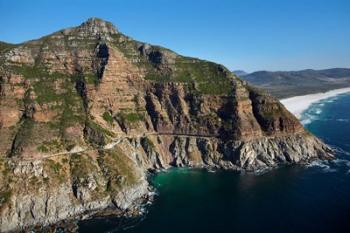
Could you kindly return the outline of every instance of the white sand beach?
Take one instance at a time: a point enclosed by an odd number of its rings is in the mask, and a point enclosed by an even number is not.
[[[297,117],[300,118],[302,113],[308,108],[309,108],[311,104],[315,103],[321,100],[336,96],[340,94],[342,94],[350,92],[350,86],[349,88],[345,88],[337,89],[329,91],[322,93],[310,94],[301,96],[297,96],[284,99],[281,100],[281,103],[292,113]]]

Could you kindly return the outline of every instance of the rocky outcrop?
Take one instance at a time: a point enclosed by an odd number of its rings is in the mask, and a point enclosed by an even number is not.
[[[101,153],[96,161],[94,152],[75,154],[71,155],[69,159],[63,155],[45,159],[39,159],[28,161],[15,161],[11,160],[7,161],[2,160],[2,172],[7,174],[6,180],[2,180],[2,184],[1,197],[7,200],[2,199],[0,226],[2,232],[29,227],[36,225],[49,225],[65,219],[70,218],[111,207],[123,210],[127,209],[132,205],[134,201],[147,195],[148,191],[148,184],[143,170],[136,166],[132,158],[124,158],[115,148]]]
[[[111,23],[93,17],[80,26],[59,31],[39,39],[16,45],[1,43],[0,54],[0,149],[1,173],[0,177],[1,231],[17,230],[37,224],[48,225],[66,218],[71,218],[112,206],[123,211],[130,208],[136,200],[148,194],[147,172],[177,166],[221,168],[242,171],[253,171],[275,167],[281,164],[290,164],[304,162],[317,158],[324,159],[332,158],[329,148],[305,130],[296,118],[291,114],[273,97],[260,90],[255,89],[239,79],[221,65],[179,55],[167,49],[135,41],[119,32]]]

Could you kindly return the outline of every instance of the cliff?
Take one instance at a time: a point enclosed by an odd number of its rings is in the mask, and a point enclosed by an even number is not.
[[[288,164],[303,162],[316,158],[327,159],[332,157],[329,148],[304,129],[297,119],[282,106],[278,100],[260,90],[251,87],[221,65],[206,61],[179,55],[170,50],[133,40],[119,32],[111,23],[93,17],[77,27],[62,30],[42,38],[16,45],[0,43],[0,202],[1,206],[0,223],[1,231],[17,230],[38,224],[45,225],[112,206],[122,210],[130,209],[137,199],[144,197],[148,192],[147,171],[163,169],[173,166],[206,167],[253,171]]]

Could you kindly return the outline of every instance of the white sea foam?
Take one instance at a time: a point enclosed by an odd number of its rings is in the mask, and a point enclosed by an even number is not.
[[[299,118],[301,118],[303,112],[307,109],[313,104],[318,102],[321,100],[326,100],[326,102],[333,102],[336,98],[335,96],[346,93],[350,93],[350,88],[340,88],[342,89],[337,89],[333,90],[323,93],[319,93],[301,96],[297,96],[289,98],[283,99],[281,101],[282,104],[291,112],[296,116]]]
[[[319,109],[316,109],[315,113],[319,115],[320,114],[322,113],[322,110],[318,108]]]
[[[345,169],[348,171],[345,173],[349,174],[350,172],[350,160],[344,159],[338,159],[340,158],[329,161],[321,160],[315,160],[305,166],[308,168],[313,168],[320,169],[322,173],[323,172],[328,173],[340,171],[343,171],[345,167]]]
[[[335,147],[333,148],[337,151],[335,152],[341,153],[346,155],[350,155],[350,152],[346,151],[339,147]],[[349,146],[348,143],[347,145]]]
[[[305,166],[309,168],[311,167],[315,167],[326,168],[330,166],[328,165],[327,164],[326,166],[325,161],[320,160],[317,160],[313,161]]]
[[[323,172],[337,172],[337,169],[328,167],[329,168],[325,168],[324,167]]]
[[[349,122],[349,119],[345,119],[339,118],[341,119],[336,119],[336,121],[343,122]]]
[[[349,160],[341,159],[336,159],[331,162],[335,163],[337,165],[345,166],[350,168],[350,162]]]
[[[272,169],[268,167],[265,168],[261,168],[255,171],[254,170],[254,175],[258,176],[263,175],[270,171]]]
[[[317,115],[315,115],[308,113],[306,113],[302,115],[301,119],[300,119],[302,124],[305,125],[310,124],[311,122],[319,119]]]
[[[306,125],[311,123],[313,121],[310,119],[303,119],[305,120],[301,120],[302,125]]]
[[[327,164],[329,163],[327,161],[315,160],[305,166],[308,168],[319,168],[323,171],[322,172],[335,172],[338,171],[334,168],[331,168],[331,166]]]

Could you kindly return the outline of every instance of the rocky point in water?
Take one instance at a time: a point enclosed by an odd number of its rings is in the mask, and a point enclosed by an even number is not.
[[[199,59],[182,56],[168,49],[136,41],[121,33],[110,23],[94,17],[79,26],[62,30],[39,39],[17,44],[0,43],[0,205],[0,232],[17,230],[36,225],[50,225],[65,219],[70,219],[112,207],[122,211],[130,209],[141,198],[146,197],[149,191],[147,172],[177,166],[233,169],[239,171],[254,171],[284,164],[300,163],[318,158],[325,159],[332,158],[329,148],[303,128],[299,121],[281,105],[277,99],[247,84],[221,65]]]

